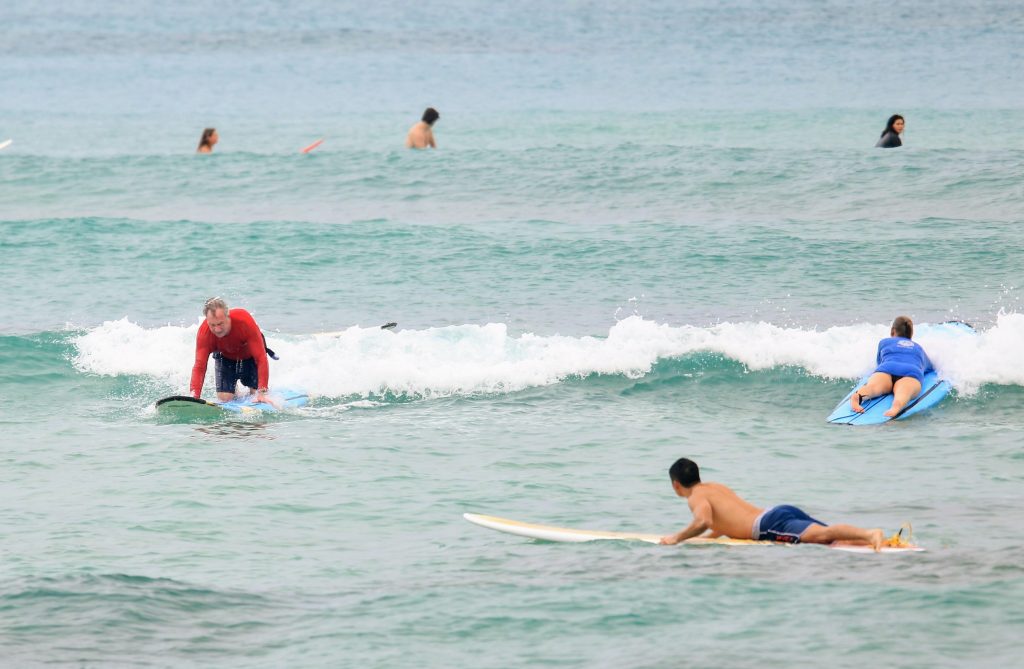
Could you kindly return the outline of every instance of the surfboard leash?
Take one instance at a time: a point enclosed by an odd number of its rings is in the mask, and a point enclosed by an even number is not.
[[[887,395],[881,395],[874,398],[870,399],[866,405],[862,404],[863,412],[852,412],[846,415],[836,418],[829,422],[835,423],[834,422],[862,416],[870,409],[881,401]],[[843,401],[848,401],[852,396],[852,392],[851,394]]]

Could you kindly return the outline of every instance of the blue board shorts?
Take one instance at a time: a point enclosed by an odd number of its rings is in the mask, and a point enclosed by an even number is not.
[[[224,357],[218,353],[215,353],[215,372],[217,392],[227,392],[234,393],[236,389],[236,384],[239,380],[245,386],[251,389],[256,389],[258,384],[257,364],[253,358],[236,361]]]
[[[756,540],[765,540],[788,543],[799,543],[802,535],[811,524],[828,525],[811,517],[797,507],[786,505],[781,505],[768,508],[757,517],[753,523],[751,537]]]

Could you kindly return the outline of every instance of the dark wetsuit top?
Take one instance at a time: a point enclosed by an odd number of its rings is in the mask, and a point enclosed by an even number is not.
[[[893,148],[902,146],[902,142],[899,136],[899,134],[892,130],[889,130],[882,135],[876,144],[876,148]]]
[[[909,339],[902,337],[891,337],[883,339],[879,342],[876,360],[877,365],[876,372],[887,373],[895,377],[909,376],[923,383],[923,378],[925,374],[933,369],[932,363],[921,346]]]

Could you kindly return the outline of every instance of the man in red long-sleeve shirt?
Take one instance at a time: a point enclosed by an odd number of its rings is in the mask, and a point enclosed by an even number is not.
[[[267,351],[264,336],[253,318],[246,310],[238,308],[230,309],[224,299],[212,298],[204,304],[205,321],[200,325],[197,335],[195,360],[190,386],[193,397],[200,398],[210,354],[214,352],[217,396],[220,401],[234,400],[237,381],[257,392],[256,402],[268,401],[265,396],[269,381],[269,369]]]

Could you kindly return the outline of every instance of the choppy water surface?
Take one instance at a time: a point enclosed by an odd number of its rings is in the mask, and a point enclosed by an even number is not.
[[[1024,593],[1022,255],[1024,251],[1024,106],[1015,79],[1024,36],[1024,13],[1016,4],[660,3],[357,5],[264,2],[227,4],[212,15],[196,2],[147,9],[110,2],[0,8],[8,30],[0,41],[0,140],[16,140],[0,153],[0,552],[0,664],[103,666],[666,666],[1014,666]],[[908,520],[926,553],[878,558],[805,547],[734,548],[548,544],[497,534],[462,521],[467,510],[577,527],[669,533],[691,518],[668,484],[667,466],[685,455],[759,505],[796,503],[824,520],[895,529]],[[156,398],[186,392],[201,302],[218,293],[253,312],[282,360],[272,363],[271,383],[308,389],[310,406],[273,417],[178,420],[154,412]],[[936,411],[882,428],[829,427],[823,417],[873,363],[875,344],[900,312],[923,324],[959,319],[976,325],[978,337],[952,338],[922,326],[918,337],[956,389]],[[403,133],[428,103],[440,109],[437,152],[401,150]],[[903,149],[871,150],[888,114],[907,116]],[[223,138],[214,156],[192,155],[201,128],[214,124]],[[320,136],[326,143],[309,156],[297,150]]]

